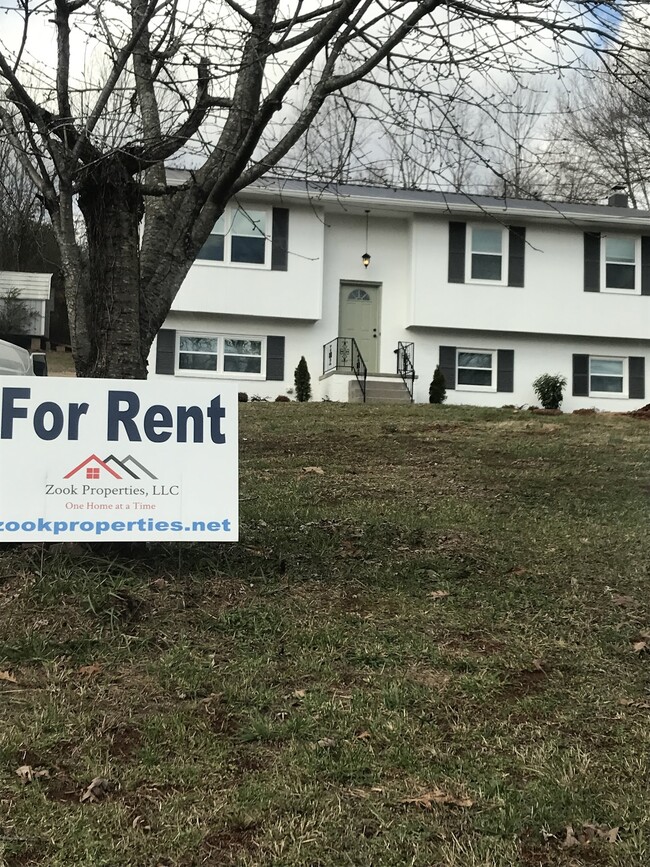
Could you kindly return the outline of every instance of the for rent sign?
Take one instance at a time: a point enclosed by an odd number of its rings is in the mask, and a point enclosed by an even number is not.
[[[238,539],[237,394],[233,386],[196,381],[142,381],[17,377],[0,378],[0,541],[129,540],[174,540],[233,541]]]

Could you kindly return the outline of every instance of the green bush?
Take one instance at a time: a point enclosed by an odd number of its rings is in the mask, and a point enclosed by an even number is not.
[[[311,396],[311,378],[305,358],[302,356],[295,371],[294,376],[296,399],[300,402],[305,402],[310,400]]]
[[[433,404],[442,404],[446,399],[446,386],[445,379],[438,364],[435,369],[432,380],[429,387],[429,402]]]
[[[0,333],[10,335],[28,334],[33,321],[37,314],[32,310],[27,302],[21,298],[20,291],[16,288],[7,291],[5,295],[0,297]]]
[[[548,374],[543,374],[536,379],[533,383],[534,390],[543,408],[548,409],[558,409],[563,399],[563,390],[567,383],[567,378],[559,374],[554,375]]]

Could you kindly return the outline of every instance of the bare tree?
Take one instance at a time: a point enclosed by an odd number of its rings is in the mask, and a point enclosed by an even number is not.
[[[492,177],[485,186],[485,191],[499,196],[521,198],[533,198],[546,195],[546,172],[543,159],[545,152],[543,136],[546,119],[545,105],[548,95],[534,87],[534,82],[530,82],[526,88],[517,85],[513,90],[504,90],[502,106],[498,116],[491,118],[493,131],[486,141],[487,161]]]
[[[615,186],[624,189],[635,207],[650,207],[650,88],[647,83],[650,66],[647,57],[633,57],[622,69],[620,64],[588,77],[574,78],[570,92],[560,107],[563,122],[556,135],[557,181],[558,188],[566,195],[576,194],[581,201],[604,198]],[[549,159],[549,172],[554,163]]]
[[[397,99],[410,102],[416,129],[441,109],[447,113],[455,82],[504,70],[572,63],[588,50],[616,54],[639,36],[643,2],[620,0],[615,18],[589,0],[566,5],[562,0],[530,0],[524,7],[515,0],[471,3],[459,0],[342,0],[306,5],[300,0],[208,0],[202,5],[175,0],[39,0],[14,0],[17,9],[0,35],[0,76],[6,86],[0,101],[0,121],[6,137],[49,215],[61,254],[77,373],[86,376],[145,377],[148,351],[194,259],[230,198],[277,165],[314,123],[326,101],[360,81],[373,92],[367,115],[383,114],[387,129],[393,121],[392,108]],[[35,37],[52,29],[57,47],[56,67],[49,73],[41,62]],[[181,158],[193,167],[186,184],[168,187],[164,163]],[[80,57],[91,48],[98,62],[85,75]],[[79,212],[84,220],[81,234],[76,224]]]

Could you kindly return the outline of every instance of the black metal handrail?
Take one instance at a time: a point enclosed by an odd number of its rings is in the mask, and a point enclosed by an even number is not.
[[[402,378],[409,394],[412,403],[414,399],[414,382],[415,378],[414,357],[414,342],[406,343],[399,341],[396,352],[397,358],[397,372]]]
[[[363,402],[366,402],[366,391],[367,367],[360,352],[355,339],[347,337],[338,337],[323,345],[323,374],[334,372],[350,372],[354,373],[362,395]]]

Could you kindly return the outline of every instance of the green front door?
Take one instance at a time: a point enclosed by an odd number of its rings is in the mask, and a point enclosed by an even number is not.
[[[380,287],[376,285],[343,283],[340,289],[340,318],[339,337],[353,337],[356,341],[360,352],[369,372],[378,372],[380,335],[379,328],[380,319],[379,315]]]

